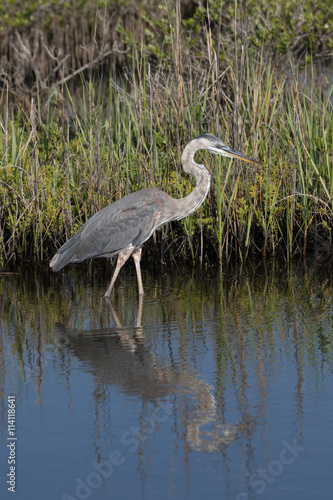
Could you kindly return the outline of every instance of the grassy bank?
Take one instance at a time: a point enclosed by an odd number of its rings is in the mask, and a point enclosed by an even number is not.
[[[191,179],[182,174],[180,158],[183,147],[191,138],[204,132],[213,133],[237,149],[259,159],[262,167],[250,167],[203,153],[200,160],[210,167],[214,180],[210,195],[205,203],[195,214],[158,232],[144,251],[148,257],[165,260],[181,257],[192,261],[219,260],[236,256],[243,259],[251,252],[280,253],[287,258],[313,251],[318,255],[329,254],[332,246],[333,184],[333,131],[332,82],[310,62],[301,67],[293,51],[278,57],[262,43],[257,49],[248,37],[233,45],[215,35],[220,31],[209,17],[216,11],[207,9],[204,19],[193,18],[191,27],[182,22],[180,8],[165,10],[161,23],[169,21],[166,39],[159,44],[156,32],[147,33],[145,40],[124,39],[130,35],[119,29],[124,49],[122,68],[116,63],[96,70],[93,53],[86,69],[70,79],[62,78],[60,84],[47,86],[36,78],[29,94],[22,85],[15,94],[10,79],[4,80],[0,97],[1,121],[0,144],[0,258],[2,266],[25,259],[46,264],[56,250],[92,214],[118,198],[143,187],[159,187],[175,197],[185,196],[193,187]],[[243,30],[235,17],[234,35]],[[206,28],[198,34],[198,25]]]

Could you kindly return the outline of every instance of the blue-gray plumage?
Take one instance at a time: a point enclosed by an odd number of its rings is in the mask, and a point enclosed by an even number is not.
[[[185,172],[195,177],[196,185],[193,191],[185,198],[174,199],[161,190],[153,188],[143,189],[133,193],[109,205],[88,219],[73,237],[64,244],[57,252],[51,261],[50,266],[56,272],[69,263],[77,263],[93,257],[112,257],[118,255],[117,265],[109,287],[105,294],[106,297],[110,296],[114,284],[121,268],[128,258],[132,255],[136,266],[139,294],[143,295],[143,289],[140,266],[142,246],[149,238],[155,230],[170,221],[181,219],[193,212],[202,204],[208,193],[210,186],[210,175],[204,165],[197,164],[194,160],[194,154],[199,150],[207,150],[215,154],[236,158],[252,163],[259,164],[256,160],[234,150],[212,135],[204,134],[194,139],[187,144],[182,155],[182,165]]]

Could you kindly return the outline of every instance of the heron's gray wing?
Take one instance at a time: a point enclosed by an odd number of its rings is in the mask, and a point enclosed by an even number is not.
[[[68,262],[80,262],[89,258],[96,257],[110,256],[118,254],[121,250],[131,245],[136,248],[143,244],[157,227],[162,213],[162,203],[160,199],[156,199],[152,201],[147,197],[140,198],[128,196],[108,206],[90,218],[69,241],[64,244],[58,251],[54,259],[53,269],[58,270],[65,266]]]
[[[154,230],[162,212],[161,202],[157,200],[141,202],[131,206],[127,206],[116,211],[108,211],[106,206],[105,212],[101,211],[94,220],[90,219],[91,223],[84,228],[80,236],[81,242],[89,242],[85,258],[114,255],[131,244],[135,249],[144,243],[150,236]]]

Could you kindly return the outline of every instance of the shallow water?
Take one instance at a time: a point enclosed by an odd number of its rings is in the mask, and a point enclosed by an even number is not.
[[[110,303],[101,297],[108,283],[108,274],[87,274],[85,266],[69,268],[64,273],[39,275],[8,275],[0,277],[1,391],[2,409],[0,463],[1,477],[0,498],[33,499],[139,499],[271,499],[291,498],[297,500],[330,499],[332,494],[333,430],[333,355],[332,266],[325,264],[291,266],[252,264],[245,268],[228,270],[214,269],[201,274],[191,269],[143,273],[146,294],[142,303],[138,302],[135,277],[129,264],[123,269]],[[15,497],[7,490],[8,457],[11,450],[7,443],[13,443],[12,455],[15,459]],[[16,414],[14,436],[8,436],[7,402],[13,394]]]

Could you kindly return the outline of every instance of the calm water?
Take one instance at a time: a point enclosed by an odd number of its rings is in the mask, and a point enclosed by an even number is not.
[[[30,500],[114,499],[119,500],[192,499],[260,499],[327,500],[332,498],[333,428],[333,271],[331,265],[266,266],[259,264],[224,272],[217,268],[201,275],[191,269],[154,274],[147,270],[143,273],[146,294],[142,304],[138,302],[135,277],[129,264],[123,269],[111,303],[101,298],[108,283],[108,274],[88,274],[85,267],[68,269],[64,274],[0,276],[1,402],[0,497]],[[9,396],[15,396],[15,440],[8,436],[7,404]],[[16,495],[7,492],[8,456],[15,458]]]

